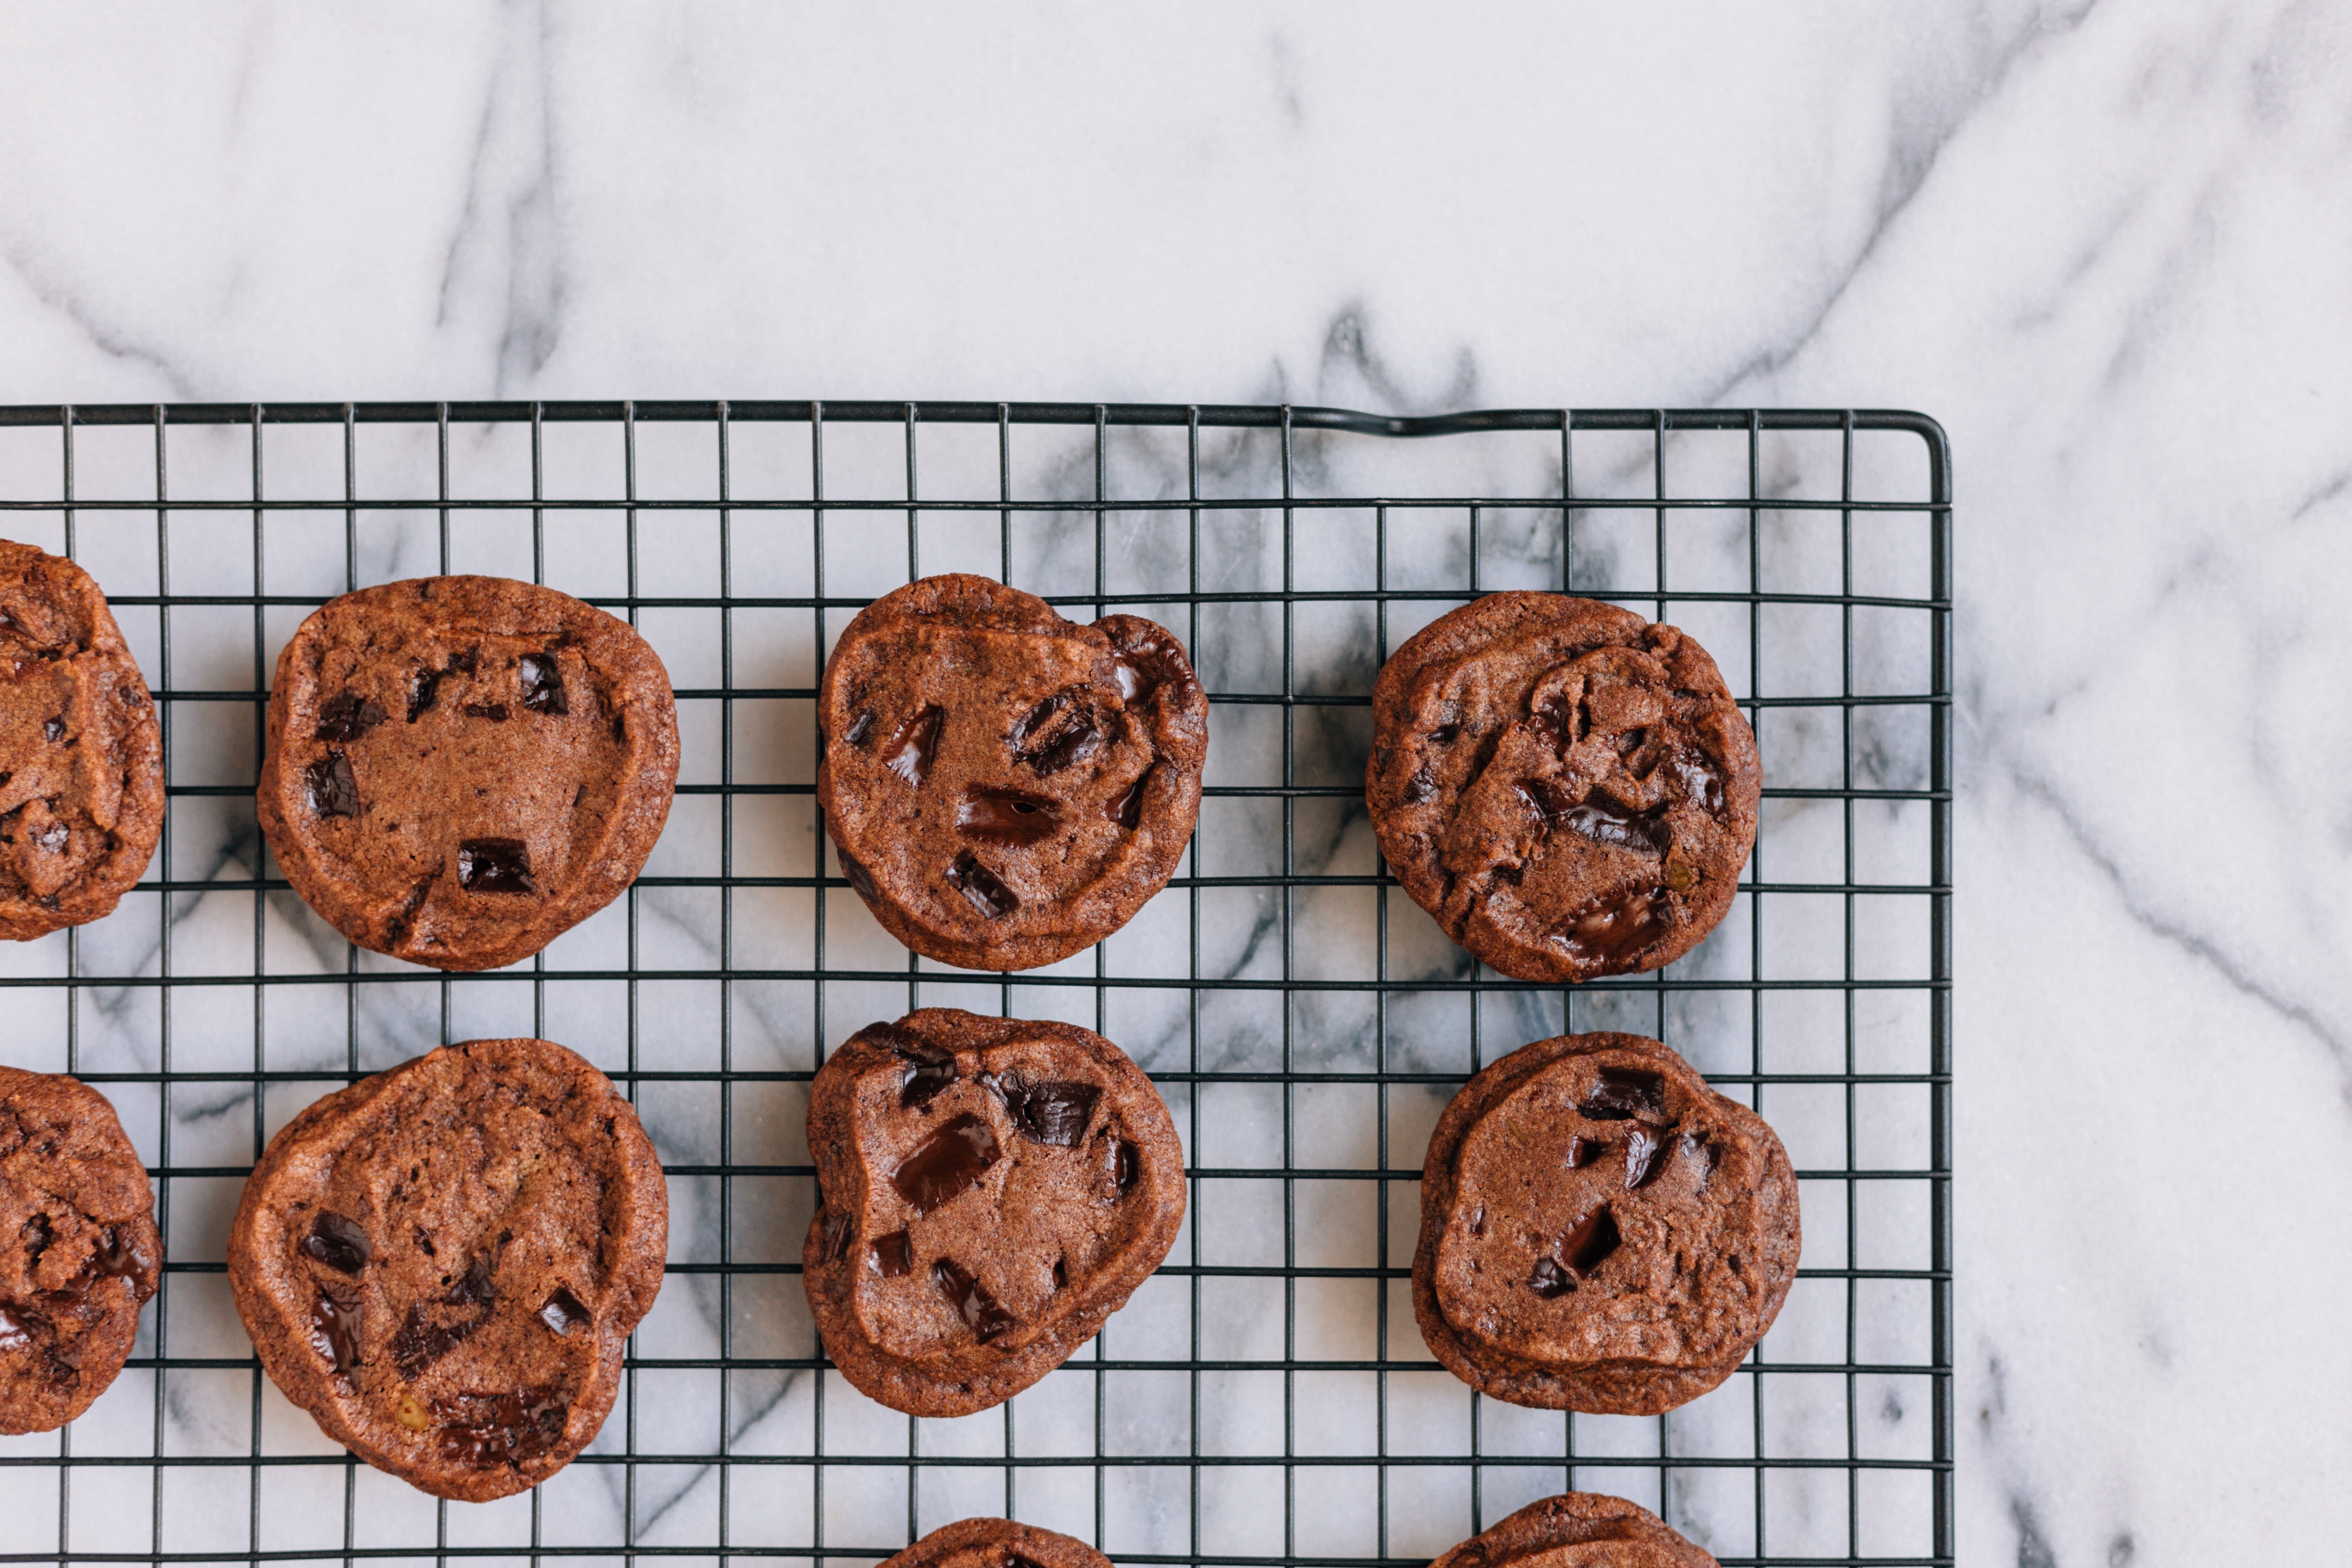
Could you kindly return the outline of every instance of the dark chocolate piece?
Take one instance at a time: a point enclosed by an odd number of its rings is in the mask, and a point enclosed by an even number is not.
[[[944,717],[944,711],[937,706],[927,706],[904,722],[886,745],[882,754],[884,767],[908,784],[919,787],[930,770]]]
[[[989,1342],[1017,1325],[1017,1321],[971,1273],[950,1259],[942,1258],[933,1265],[933,1279],[943,1295],[953,1304],[981,1343]]]
[[[591,1312],[568,1288],[559,1287],[541,1306],[538,1316],[550,1330],[559,1335],[568,1335],[574,1327],[587,1324],[591,1319]]]
[[[358,816],[362,811],[361,803],[352,769],[345,754],[338,750],[310,764],[304,779],[310,809],[321,818]]]
[[[1562,1241],[1560,1250],[1566,1266],[1580,1276],[1589,1275],[1621,1245],[1622,1237],[1608,1204],[1598,1205],[1573,1226]]]
[[[917,1218],[938,1208],[978,1184],[987,1170],[1001,1157],[1000,1146],[987,1122],[972,1113],[963,1111],[939,1127],[902,1161],[890,1179]]]
[[[1583,1115],[1595,1120],[1624,1120],[1630,1117],[1664,1118],[1666,1111],[1664,1078],[1659,1074],[1636,1068],[1601,1067],[1593,1087],[1579,1109]]]
[[[371,1258],[371,1248],[366,1235],[357,1224],[341,1215],[323,1210],[319,1213],[308,1236],[303,1240],[303,1249],[310,1257],[346,1275],[358,1275]]]
[[[460,887],[474,892],[534,894],[541,890],[531,875],[528,847],[523,840],[512,838],[484,838],[460,841],[458,861]]]
[[[946,880],[976,910],[988,919],[999,919],[1019,909],[1018,897],[970,852],[966,850],[949,867]]]
[[[955,824],[959,832],[979,842],[1005,846],[1031,846],[1055,834],[1060,806],[1048,797],[1018,790],[974,785],[966,789],[958,809]]]
[[[345,690],[320,704],[320,718],[313,738],[320,741],[345,743],[358,740],[369,730],[385,721],[387,716],[381,705],[373,698]]]
[[[567,695],[557,659],[552,654],[541,655],[523,655],[518,661],[518,671],[521,692],[521,704],[529,711],[551,715],[563,715],[569,712]]]
[[[902,1278],[910,1271],[912,1259],[911,1233],[903,1228],[877,1238],[871,1245],[870,1258],[876,1271],[884,1278]]]

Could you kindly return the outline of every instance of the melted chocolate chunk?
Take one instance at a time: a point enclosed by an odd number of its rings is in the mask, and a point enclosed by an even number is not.
[[[430,710],[436,705],[437,689],[443,672],[420,668],[411,676],[406,708],[406,722],[414,724],[422,713]]]
[[[1105,809],[1105,816],[1123,827],[1131,830],[1139,826],[1145,791],[1157,764],[1149,769],[1112,805]]]
[[[1112,679],[1123,700],[1130,709],[1154,695],[1160,688],[1174,685],[1183,689],[1196,683],[1174,639],[1147,634],[1125,647],[1113,658]]]
[[[967,1111],[950,1119],[918,1145],[892,1173],[893,1184],[917,1217],[921,1217],[978,1184],[987,1169],[1001,1157],[1001,1149],[987,1121]]]
[[[1639,1116],[1663,1119],[1666,1114],[1663,1075],[1643,1069],[1604,1066],[1599,1069],[1594,1087],[1579,1109],[1584,1116],[1596,1120],[1612,1121]]]
[[[880,897],[871,877],[861,865],[845,854],[842,853],[836,846],[835,852],[840,865],[845,880],[865,900],[875,900]]]
[[[930,770],[944,717],[943,710],[935,705],[926,707],[904,722],[887,742],[881,754],[885,767],[910,785],[920,786]]]
[[[450,656],[447,668],[452,670],[470,675],[477,672],[479,650],[478,645]]]
[[[877,1238],[870,1245],[869,1264],[882,1278],[899,1278],[910,1273],[912,1258],[911,1237],[908,1229],[903,1228]]]
[[[910,1064],[901,1080],[900,1104],[903,1109],[920,1109],[958,1079],[953,1053],[908,1037],[892,1040],[892,1049]]]
[[[1424,804],[1435,798],[1438,793],[1437,786],[1429,765],[1425,763],[1409,778],[1402,793],[1406,804]]]
[[[592,1320],[589,1310],[568,1288],[559,1287],[543,1304],[538,1314],[541,1321],[552,1331],[561,1336],[568,1335],[574,1327],[586,1324]]]
[[[1571,1135],[1566,1155],[1566,1163],[1570,1169],[1580,1169],[1595,1163],[1607,1146],[1605,1142],[1588,1139],[1579,1135]]]
[[[1068,1285],[1066,1261],[1066,1256],[1056,1257],[1053,1268],[1053,1276],[1056,1291],[1066,1289]]]
[[[845,1257],[851,1236],[852,1218],[845,1211],[829,1211],[824,1217],[821,1233],[822,1255],[828,1262],[837,1262]]]
[[[467,703],[463,711],[469,717],[484,719],[493,722],[503,723],[509,718],[508,707],[504,704]]]
[[[1026,763],[1041,776],[1055,773],[1092,756],[1100,747],[1103,737],[1099,720],[1091,704],[1081,700],[1072,690],[1062,691],[1040,702],[1014,726],[1010,737],[1017,762]]]
[[[1652,1182],[1663,1168],[1668,1146],[1665,1132],[1636,1123],[1629,1131],[1623,1184],[1626,1190],[1635,1190]]]
[[[344,1287],[322,1285],[313,1303],[309,1338],[313,1349],[348,1385],[353,1381],[352,1373],[361,1363],[359,1342],[362,1308],[356,1291]]]
[[[980,1342],[986,1343],[1016,1326],[1016,1321],[972,1275],[951,1260],[942,1258],[933,1265],[933,1279],[940,1290],[957,1309]]]
[[[1018,898],[967,850],[952,863],[945,876],[949,885],[962,894],[967,902],[986,918],[993,920],[1013,912],[1020,906]]]
[[[441,1423],[436,1443],[442,1458],[477,1468],[503,1464],[519,1464],[549,1452],[560,1444],[568,1417],[569,1401],[553,1391],[530,1391],[487,1395],[468,1394],[434,1404],[433,1414]]]
[[[44,721],[44,738],[46,742],[54,742],[64,739],[66,726],[61,717],[52,717]]]
[[[346,690],[324,701],[320,708],[320,720],[312,738],[320,741],[346,743],[357,740],[370,729],[385,721],[387,716],[381,705],[372,698]]]
[[[1554,934],[1574,958],[1614,967],[1621,966],[1668,934],[1672,928],[1672,911],[1662,887],[1627,894],[1612,901],[1596,900],[1574,913]]]
[[[552,654],[522,655],[518,663],[522,705],[528,711],[559,716],[569,712],[568,700],[558,661]]]
[[[1430,744],[1440,746],[1451,746],[1458,737],[1459,726],[1455,724],[1444,724],[1437,727],[1429,731],[1427,738]]]
[[[318,1214],[309,1235],[303,1239],[302,1248],[310,1257],[346,1275],[358,1275],[371,1258],[371,1247],[363,1229],[343,1215],[322,1210]]]
[[[1581,836],[1601,845],[1644,854],[1664,854],[1671,832],[1658,812],[1633,814],[1612,809],[1609,804],[1597,799],[1589,799],[1557,815],[1554,819]]]
[[[1549,1300],[1572,1291],[1576,1289],[1574,1280],[1560,1264],[1548,1256],[1536,1261],[1528,1282],[1530,1289],[1540,1298]]]
[[[1140,1168],[1139,1150],[1133,1142],[1123,1139],[1116,1142],[1114,1163],[1114,1181],[1118,1192],[1122,1197],[1130,1193],[1139,1179]]]
[[[1598,1206],[1574,1226],[1562,1242],[1561,1250],[1567,1267],[1580,1276],[1587,1276],[1622,1244],[1620,1233],[1608,1205]]]
[[[1689,748],[1677,748],[1669,758],[1670,767],[1686,799],[1696,802],[1711,816],[1720,819],[1724,817],[1727,805],[1721,773],[1704,753]]]
[[[1717,1163],[1717,1152],[1700,1131],[1685,1131],[1676,1141],[1676,1150],[1681,1159],[1695,1165],[1699,1187],[1703,1190]]]
[[[308,765],[305,771],[306,792],[310,807],[320,818],[358,816],[362,808],[353,772],[345,754],[338,750]]]
[[[475,892],[535,894],[541,891],[530,872],[527,843],[514,838],[483,838],[460,841],[458,858],[459,882],[462,889]]]
[[[1009,846],[1032,845],[1053,835],[1058,825],[1059,805],[1049,798],[1015,790],[974,785],[966,789],[958,808],[955,826],[961,834],[979,842]]]
[[[1648,732],[1646,729],[1637,728],[1622,732],[1615,742],[1615,749],[1620,759],[1629,758],[1646,742]]]
[[[1101,1091],[1097,1086],[1071,1080],[1030,1081],[1015,1071],[982,1079],[1005,1108],[1016,1130],[1030,1140],[1054,1147],[1076,1148],[1080,1144]]]
[[[420,1301],[412,1303],[391,1345],[392,1355],[404,1378],[413,1381],[485,1323],[496,1299],[491,1277],[492,1257],[487,1253],[476,1256],[467,1272],[436,1305]],[[473,1316],[436,1324],[427,1313],[433,1308],[479,1309]]]
[[[872,710],[866,710],[856,715],[843,736],[844,742],[853,747],[861,744],[872,730],[875,717]]]

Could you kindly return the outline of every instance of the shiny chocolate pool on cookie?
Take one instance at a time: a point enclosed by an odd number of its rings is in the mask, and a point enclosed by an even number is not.
[[[878,1568],[1111,1568],[1110,1560],[1082,1542],[1064,1534],[1002,1518],[969,1518],[937,1529],[881,1563]]]
[[[1719,1568],[1717,1560],[1646,1510],[1624,1499],[1600,1494],[1568,1493],[1531,1504],[1436,1559],[1430,1568]]]
[[[1008,972],[1055,962],[1118,930],[1171,877],[1195,826],[1206,747],[1208,705],[1180,642],[1154,622],[1122,614],[1084,626],[1064,619],[1045,601],[980,576],[949,574],[924,579],[877,600],[850,622],[826,666],[818,698],[824,742],[816,782],[826,825],[845,878],[894,937],[924,955],[964,967]]]
[[[0,1435],[50,1431],[79,1415],[114,1380],[133,1347],[140,1311],[158,1289],[163,1256],[147,1175],[108,1100],[73,1078],[0,1067]]]
[[[1422,1227],[1412,1271],[1415,1318],[1438,1360],[1482,1393],[1518,1405],[1610,1414],[1655,1414],[1678,1406],[1722,1383],[1770,1326],[1793,1280],[1801,1246],[1796,1178],[1777,1135],[1755,1112],[1717,1093],[1680,1058],[1659,1042],[1630,1034],[1587,1034],[1540,1041],[1510,1053],[1473,1078],[1444,1111],[1429,1144],[1422,1186]]]
[[[679,754],[673,694],[658,658],[626,623],[557,591],[504,579],[458,576],[394,583],[335,598],[303,622],[278,661],[256,809],[273,851],[298,893],[355,944],[448,971],[495,968],[523,959],[611,900],[638,872],[667,819]]]
[[[1761,777],[1752,734],[1708,655],[1684,633],[1605,604],[1550,593],[1493,594],[1444,616],[1401,646],[1377,677],[1367,799],[1382,853],[1407,892],[1476,957],[1513,978],[1557,983],[1663,967],[1690,950],[1727,911],[1755,837]]]
[[[272,1380],[331,1437],[373,1465],[441,1498],[480,1501],[520,1491],[562,1468],[595,1435],[617,1395],[626,1340],[660,1289],[667,1232],[662,1170],[633,1110],[599,1071],[562,1047],[533,1038],[449,1046],[322,1099],[274,1138],[245,1189],[228,1247],[229,1277],[238,1310]]]
[[[1111,1042],[1074,1026],[987,1017],[950,1009],[928,1009],[862,1030],[823,1064],[812,1085],[808,1135],[822,1199],[803,1247],[803,1281],[825,1349],[853,1384],[891,1408],[923,1415],[961,1415],[1001,1403],[1066,1361],[1163,1260],[1181,1221],[1186,1198],[1181,1152],[1168,1110],[1148,1078]]]

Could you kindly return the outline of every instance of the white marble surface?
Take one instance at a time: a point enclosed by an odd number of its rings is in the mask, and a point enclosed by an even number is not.
[[[2352,655],[2340,595],[2352,562],[2352,16],[2340,5],[2259,0],[2109,4],[1497,11],[1471,19],[1399,8],[895,9],[446,7],[407,16],[289,5],[92,14],[0,9],[0,401],[627,395],[1286,400],[1413,410],[1537,404],[1886,405],[1926,409],[1952,433],[1958,473],[1958,1537],[1962,1562],[2074,1566],[2328,1560],[2352,1524],[2352,1372],[2336,1350],[2351,1267],[2343,1195],[2352,1173],[2352,985],[2345,978],[2352,724],[2336,677]],[[145,1472],[79,1474],[77,1543],[144,1550]],[[134,1373],[77,1432],[76,1452],[145,1451],[154,1415]],[[247,1498],[207,1510],[207,1472],[174,1471],[166,1505],[243,1551]],[[414,1495],[362,1472],[362,1531],[431,1529]],[[246,1447],[194,1398],[173,1402],[171,1445]],[[527,1510],[460,1510],[452,1541],[524,1540]],[[584,1477],[545,1518],[597,1530]],[[270,1442],[316,1446],[300,1417],[269,1405]],[[243,1422],[244,1373],[223,1372],[222,1405]]]

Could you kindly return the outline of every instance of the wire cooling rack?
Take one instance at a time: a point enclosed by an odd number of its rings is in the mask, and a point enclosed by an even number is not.
[[[1949,888],[1949,475],[1943,433],[1923,416],[1874,411],[1509,411],[1408,420],[1299,406],[569,402],[0,408],[0,531],[78,557],[105,585],[162,702],[172,816],[151,875],[110,920],[0,952],[9,1063],[78,1073],[113,1098],[152,1171],[170,1259],[130,1368],[68,1433],[0,1440],[0,1562],[874,1560],[955,1517],[1008,1511],[1141,1563],[1413,1563],[1563,1487],[1621,1493],[1655,1509],[1727,1563],[1950,1563]],[[227,1300],[222,1249],[241,1181],[268,1136],[315,1097],[446,1040],[529,1032],[582,1049],[634,1098],[667,1163],[674,1212],[669,1281],[634,1343],[623,1400],[590,1452],[536,1492],[488,1506],[438,1504],[335,1450],[262,1377]],[[274,653],[311,607],[352,586],[448,570],[532,577],[627,616],[661,651],[677,684],[687,761],[666,838],[627,897],[514,970],[449,976],[355,952],[300,905],[266,858],[250,804]],[[1183,873],[1119,935],[1049,970],[984,977],[913,960],[883,935],[836,873],[814,816],[814,682],[831,637],[869,598],[918,574],[957,568],[1003,576],[1085,620],[1115,606],[1159,617],[1186,637],[1213,701],[1209,787]],[[1361,806],[1370,679],[1389,648],[1456,603],[1501,587],[1569,588],[1677,622],[1712,650],[1756,726],[1766,769],[1762,831],[1737,905],[1711,939],[1667,971],[1565,990],[1503,980],[1453,948],[1382,871]],[[1187,1138],[1193,1205],[1169,1263],[1071,1363],[1001,1409],[957,1421],[911,1421],[863,1400],[821,1359],[795,1276],[814,1185],[802,1131],[806,1081],[825,1047],[918,1004],[1066,1018],[1108,1033],[1153,1073]],[[1594,1026],[1657,1034],[1775,1124],[1800,1170],[1807,1247],[1775,1331],[1727,1385],[1669,1416],[1636,1419],[1526,1411],[1475,1396],[1427,1357],[1407,1296],[1421,1156],[1438,1110],[1467,1074],[1524,1041]]]

